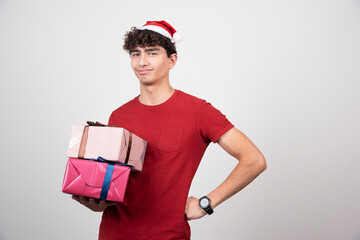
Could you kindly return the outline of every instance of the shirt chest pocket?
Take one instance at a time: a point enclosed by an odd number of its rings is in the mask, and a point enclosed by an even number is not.
[[[162,128],[161,131],[157,147],[160,151],[165,152],[174,152],[179,150],[181,143],[183,133],[183,129],[177,128]]]

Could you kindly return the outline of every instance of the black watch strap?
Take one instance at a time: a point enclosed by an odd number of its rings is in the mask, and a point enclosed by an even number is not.
[[[211,207],[211,202],[209,198],[205,196],[204,196],[199,199],[199,206],[209,215],[210,215],[214,212],[212,208]]]

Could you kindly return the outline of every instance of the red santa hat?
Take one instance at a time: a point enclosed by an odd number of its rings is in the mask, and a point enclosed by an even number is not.
[[[149,30],[154,31],[170,39],[173,43],[177,43],[181,41],[182,39],[181,35],[168,23],[165,21],[147,21],[146,24],[139,28],[137,29],[141,30],[145,30],[145,29]]]

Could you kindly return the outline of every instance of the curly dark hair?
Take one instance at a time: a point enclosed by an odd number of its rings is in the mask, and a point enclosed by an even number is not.
[[[144,29],[146,30],[140,30],[135,27],[132,27],[130,31],[125,34],[123,49],[130,53],[130,51],[135,49],[137,47],[148,47],[159,46],[163,47],[166,51],[167,52],[167,56],[170,57],[173,53],[177,54],[176,48],[174,43],[172,43],[170,39],[156,32],[150,30]]]

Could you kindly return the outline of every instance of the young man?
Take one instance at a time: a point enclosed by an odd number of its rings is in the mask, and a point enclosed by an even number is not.
[[[175,65],[177,61],[177,54],[174,42],[178,40],[176,31],[165,21],[151,21],[138,29],[134,28],[126,34],[124,48],[129,52],[131,59],[131,66],[140,84],[140,95],[114,111],[110,116],[109,125],[118,124],[144,139],[148,142],[143,171],[131,173],[124,202],[117,204],[74,196],[76,200],[94,211],[104,211],[100,228],[99,239],[163,240],[178,239],[190,239],[190,228],[187,221],[200,218],[208,214],[212,214],[214,208],[246,186],[266,168],[266,163],[262,154],[250,140],[230,123],[223,114],[206,101],[172,88],[169,82],[169,72]],[[188,193],[194,174],[207,147],[210,142],[218,143],[222,148],[239,161],[235,168],[222,184],[207,195],[201,198],[188,197]]]

